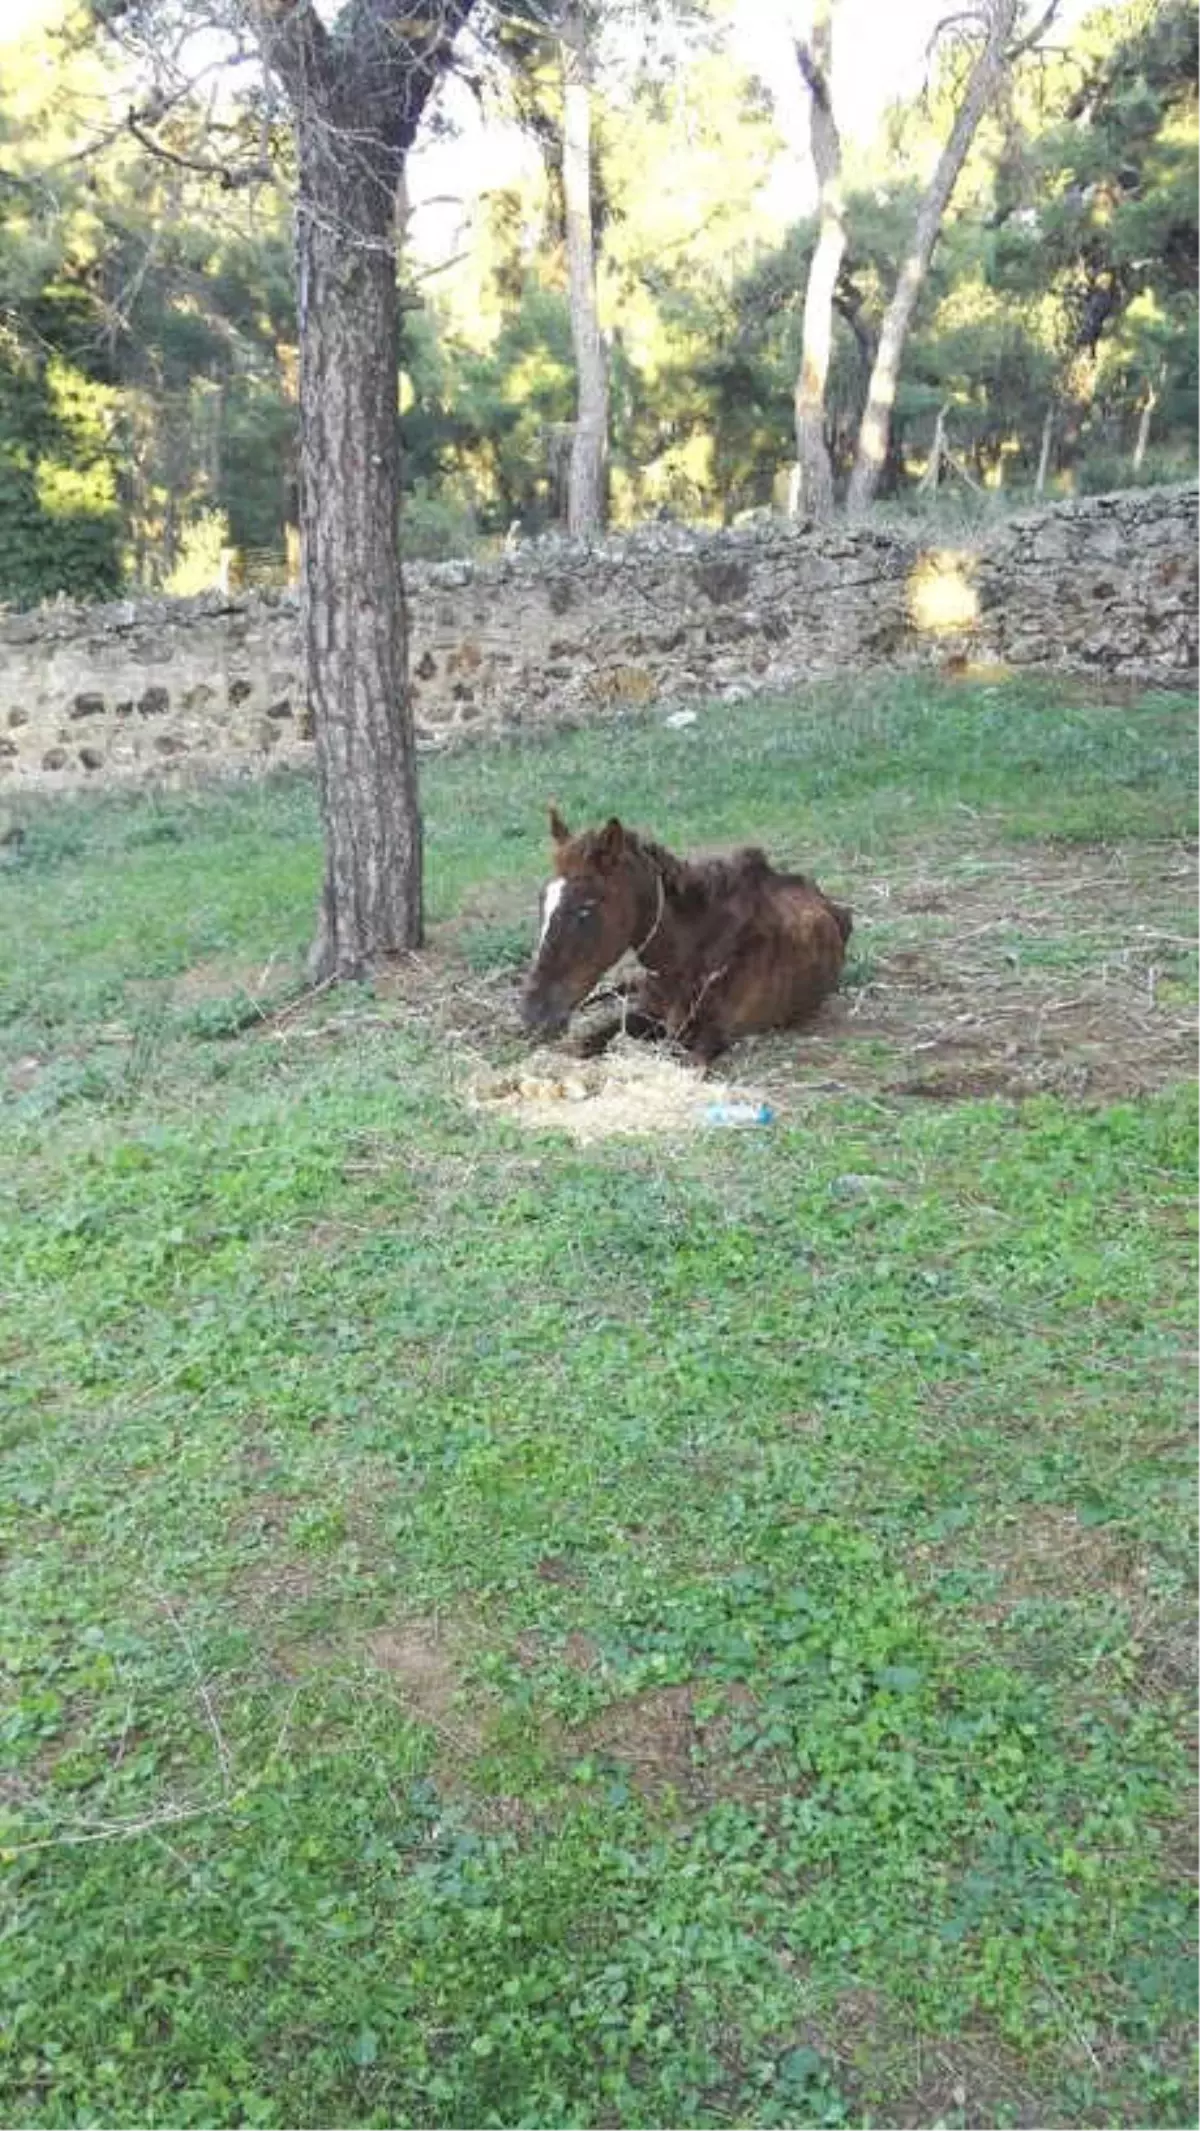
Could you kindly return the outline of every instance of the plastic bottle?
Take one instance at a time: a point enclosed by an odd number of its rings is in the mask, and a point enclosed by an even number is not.
[[[766,1102],[753,1103],[742,1101],[717,1101],[708,1105],[703,1113],[707,1124],[721,1126],[734,1126],[765,1125],[773,1122],[774,1112]]]

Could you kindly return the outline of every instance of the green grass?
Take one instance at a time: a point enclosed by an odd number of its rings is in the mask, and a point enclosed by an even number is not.
[[[385,991],[300,1000],[319,859],[312,791],[300,779],[169,797],[9,803],[25,836],[0,863],[0,1061],[8,1074],[0,1212],[5,1711],[0,1719],[0,2114],[25,2125],[1187,2124],[1194,2121],[1191,1824],[1192,1498],[1187,1420],[1194,1102],[1170,1076],[1114,1099],[912,1103],[895,1094],[896,1034],[826,1038],[816,1078],[803,1035],[766,1047],[792,1088],[771,1131],[576,1147],[469,1110],[461,1094],[471,1063],[520,1051],[498,1009],[529,937],[549,798],[583,821],[617,809],[680,846],[751,834],[865,910],[854,981],[869,987],[898,945],[934,951],[945,917],[889,914],[884,888],[933,876],[964,892],[1012,866],[1053,880],[1121,859],[1122,923],[1147,917],[1170,995],[1194,996],[1187,890],[1161,856],[1191,831],[1191,705],[1161,696],[1115,710],[1036,686],[975,690],[887,679],[708,714],[682,734],[653,719],[434,760],[424,776],[438,1015]],[[1116,950],[1087,891],[1036,934],[1004,905],[994,964],[1044,1007]],[[458,993],[486,1001],[468,1053],[448,1039]],[[1168,1009],[1139,989],[1138,1029]],[[857,1081],[829,1064],[858,1045]]]

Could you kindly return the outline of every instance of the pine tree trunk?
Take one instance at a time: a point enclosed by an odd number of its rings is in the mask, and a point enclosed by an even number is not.
[[[793,514],[823,519],[832,515],[834,504],[833,474],[825,434],[825,401],[832,337],[833,298],[846,247],[841,188],[841,148],[830,97],[832,54],[831,0],[815,0],[810,46],[796,42],[797,59],[811,96],[810,145],[819,188],[819,222],[817,242],[810,265],[805,297],[801,363],[794,396],[797,478],[793,492]]]
[[[325,840],[325,873],[309,969],[313,982],[356,975],[378,958],[411,949],[422,939],[421,834],[407,677],[407,644],[399,558],[398,317],[394,218],[395,158],[360,137],[351,153],[323,114],[297,112],[301,175],[297,212],[301,430],[301,614]]]
[[[429,11],[407,0],[353,0],[330,30],[313,0],[238,0],[291,109],[299,167],[296,203],[300,438],[299,498],[301,611],[309,711],[314,729],[326,864],[309,972],[316,983],[356,975],[374,961],[419,945],[422,930],[421,845],[399,550],[398,326],[396,208],[407,152],[475,0],[441,0]]]
[[[1018,0],[989,0],[987,36],[972,68],[952,130],[918,212],[911,249],[903,265],[884,320],[859,435],[858,450],[847,496],[851,515],[863,512],[876,494],[886,464],[892,414],[904,348],[942,222],[977,127],[1004,73],[1005,53],[1017,14]]]
[[[572,444],[568,490],[568,531],[575,537],[591,537],[603,529],[608,432],[608,389],[607,362],[598,322],[594,242],[591,207],[591,137],[590,84],[586,30],[579,8],[569,4],[564,12],[561,37],[564,100],[563,188],[565,204],[570,316],[577,380],[577,413]]]

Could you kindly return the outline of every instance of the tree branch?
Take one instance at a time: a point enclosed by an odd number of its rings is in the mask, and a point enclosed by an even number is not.
[[[275,74],[294,106],[318,89],[325,96],[333,83],[334,63],[330,37],[310,0],[248,0],[247,14],[258,35],[265,65]]]
[[[979,8],[972,8],[947,15],[939,20],[930,34],[925,47],[925,59],[927,63],[937,45],[946,32],[956,27],[968,25],[978,34],[985,26],[984,16]]]
[[[925,56],[927,63],[944,34],[954,29],[982,34],[988,29],[988,6],[985,0],[984,4],[949,14],[936,24],[926,43]],[[1027,33],[1006,48],[1005,59],[1009,66],[1038,43],[1057,15],[1062,0],[1050,0],[1040,18]]]
[[[400,158],[410,149],[429,98],[446,69],[453,41],[471,13],[476,0],[355,0],[342,19],[336,40],[329,35],[311,0],[242,0],[257,27],[264,60],[281,85],[294,111],[314,106],[327,120],[353,122],[355,130]]]
[[[168,147],[144,129],[135,110],[130,109],[126,118],[126,127],[131,136],[145,149],[157,158],[179,168],[217,181],[224,191],[244,189],[255,184],[273,182],[275,174],[270,162],[259,161],[239,166],[233,166],[207,158],[189,156]]]
[[[471,14],[476,0],[440,0],[440,33],[420,61],[410,58],[402,73],[403,94],[398,127],[393,135],[393,145],[404,154],[411,146],[430,95],[445,71],[453,42]],[[394,19],[394,33],[398,35],[404,0],[384,0],[385,12]],[[411,13],[407,19],[411,26]]]
[[[1058,12],[1060,0],[1049,0],[1049,4],[1035,25],[1020,39],[1008,47],[1005,55],[1007,64],[1011,65],[1039,42],[1045,31],[1050,27]]]

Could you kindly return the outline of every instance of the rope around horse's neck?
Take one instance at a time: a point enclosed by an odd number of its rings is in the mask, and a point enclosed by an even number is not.
[[[666,899],[662,875],[658,868],[653,868],[657,892],[657,904],[653,922],[642,941],[634,947],[633,952],[640,959],[660,928],[664,914]]]

